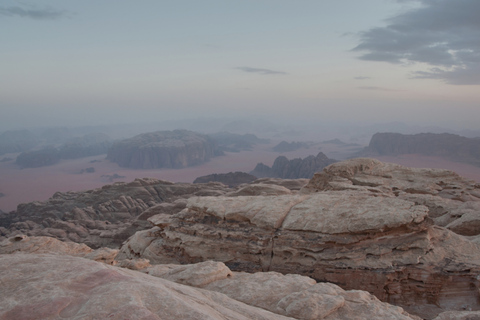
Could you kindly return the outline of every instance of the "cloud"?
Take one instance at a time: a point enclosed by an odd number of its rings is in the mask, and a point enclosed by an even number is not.
[[[420,78],[439,79],[451,84],[464,84],[476,85],[480,84],[480,40],[480,1],[476,0],[397,0],[397,2],[417,2],[419,6],[386,20],[388,25],[384,27],[375,27],[360,34],[360,44],[351,50],[364,53],[358,58],[363,60],[374,61],[382,61],[397,64],[425,63],[432,68],[428,71],[418,71],[413,74],[413,78]]]
[[[371,77],[359,76],[353,78],[356,80],[362,80],[371,79]]]
[[[282,71],[278,71],[267,69],[260,68],[244,67],[237,67],[234,69],[238,69],[241,70],[245,72],[262,74],[263,75],[286,75],[287,73]]]
[[[398,90],[385,88],[381,87],[371,86],[363,86],[359,87],[356,88],[363,90],[381,91],[393,92],[404,91],[402,90]]]
[[[8,7],[4,7],[0,6],[0,16],[18,17],[35,19],[38,20],[54,20],[62,17],[67,13],[64,11],[56,10],[49,7],[44,7],[46,8],[41,9],[34,7],[27,8],[23,8],[16,6]]]

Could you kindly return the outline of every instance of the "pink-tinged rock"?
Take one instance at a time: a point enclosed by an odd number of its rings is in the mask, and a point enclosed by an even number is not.
[[[67,319],[109,319],[128,320],[185,319],[240,319],[244,320],[255,319],[292,319],[241,303],[222,294],[181,285],[134,271],[120,268],[77,257],[46,254],[17,254],[0,256],[0,282],[2,286],[0,292],[0,320]]]

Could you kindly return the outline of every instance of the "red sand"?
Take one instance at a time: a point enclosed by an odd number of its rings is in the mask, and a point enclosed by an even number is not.
[[[46,200],[56,192],[77,191],[86,190],[100,187],[111,182],[101,176],[117,174],[126,178],[113,180],[129,182],[137,178],[149,177],[176,182],[192,182],[197,177],[214,173],[226,173],[234,171],[250,172],[260,162],[271,166],[279,153],[269,151],[273,145],[259,145],[252,151],[245,151],[237,153],[228,153],[224,156],[214,158],[210,161],[198,166],[181,169],[170,169],[138,170],[122,168],[115,164],[105,160],[105,155],[73,160],[65,160],[55,165],[46,167],[21,169],[12,162],[14,161],[0,163],[0,190],[5,196],[0,198],[0,210],[7,212],[14,210],[18,204],[37,200],[41,201]],[[470,179],[480,182],[480,168],[466,164],[452,162],[439,158],[414,155],[404,155],[397,157],[377,157],[380,161],[392,162],[411,167],[443,168],[452,170]],[[283,153],[288,159],[303,158],[309,155],[316,155],[319,151],[318,147],[312,147],[308,149],[301,149],[293,152]],[[337,158],[341,159],[338,148],[323,144],[321,150],[329,157],[331,153],[335,153]],[[81,170],[94,166],[96,172],[79,174]],[[100,160],[101,162],[89,163],[93,160]]]

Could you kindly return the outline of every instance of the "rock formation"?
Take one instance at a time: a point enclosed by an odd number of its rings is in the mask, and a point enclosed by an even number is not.
[[[84,245],[63,242],[47,237],[29,237],[21,235],[0,242],[0,281],[2,285],[0,292],[0,319],[126,319],[297,319],[302,320],[325,319],[329,320],[366,319],[379,320],[383,319],[406,320],[419,319],[405,312],[402,308],[383,303],[365,291],[346,291],[335,285],[326,283],[316,283],[313,279],[297,275],[283,275],[274,272],[251,274],[233,272],[222,263],[210,261],[192,265],[151,265],[145,260],[115,260],[117,251],[104,248],[94,251]],[[123,265],[137,269],[142,272],[118,268]]]
[[[162,168],[180,168],[200,164],[209,160],[215,156],[216,148],[215,142],[207,136],[185,130],[176,130],[172,131],[160,131],[138,135],[132,138],[123,140],[114,144],[108,152],[107,159],[118,164],[122,167],[147,169]]]
[[[138,230],[141,230],[151,225],[146,221],[147,216],[143,213],[166,201],[170,202],[195,195],[218,195],[232,191],[224,185],[219,183],[199,184],[176,184],[155,179],[138,179],[129,183],[119,182],[96,189],[82,192],[56,192],[52,198],[44,202],[33,202],[19,205],[16,211],[0,214],[0,237],[6,237],[21,233],[31,236],[50,236],[66,241],[72,241],[86,244],[94,248],[106,246],[115,248]]]
[[[289,160],[284,156],[280,156],[276,158],[272,167],[271,168],[261,163],[257,164],[256,168],[249,173],[260,178],[269,177],[287,179],[311,178],[315,172],[321,171],[322,169],[330,164],[337,162],[337,160],[331,159],[321,152],[315,156],[311,155],[303,159],[297,158]]]
[[[196,178],[193,182],[194,184],[197,183],[220,182],[230,187],[234,187],[244,183],[250,183],[258,178],[247,173],[241,172],[230,172],[225,174],[213,174],[200,177]]]
[[[362,155],[388,155],[411,154],[419,154],[431,156],[441,156],[455,161],[465,162],[480,166],[480,138],[469,138],[453,134],[445,133],[439,134],[429,133],[425,133],[410,135],[405,135],[397,133],[375,133],[372,137],[368,147],[362,153]]]
[[[480,309],[479,298],[480,246],[466,238],[440,226],[434,225],[434,221],[449,222],[450,228],[462,219],[462,213],[474,215],[475,204],[480,200],[480,186],[446,170],[411,169],[370,159],[356,159],[333,164],[314,176],[301,192],[273,196],[195,197],[188,199],[185,209],[176,214],[152,216],[148,219],[157,227],[136,233],[121,249],[119,256],[125,258],[143,257],[154,263],[194,263],[207,260],[223,261],[233,271],[296,273],[309,276],[318,281],[332,282],[345,289],[360,289],[368,291],[380,299],[404,307],[411,312],[430,318],[445,310]],[[472,227],[468,234],[480,234],[480,228]],[[471,211],[462,211],[463,206]],[[448,206],[440,206],[447,201]]]

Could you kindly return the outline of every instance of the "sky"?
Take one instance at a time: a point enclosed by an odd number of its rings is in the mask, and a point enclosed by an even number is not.
[[[53,0],[0,0],[0,131],[32,126],[72,126],[138,122],[200,117],[260,117],[325,122],[377,123],[399,121],[415,125],[436,125],[459,129],[480,129],[480,1],[476,0],[194,0],[141,0],[89,0],[75,1]]]

